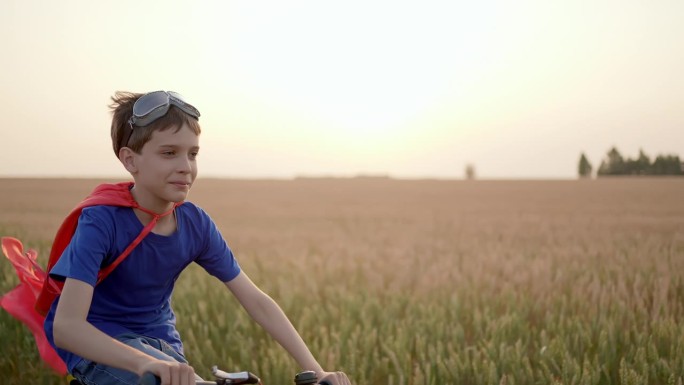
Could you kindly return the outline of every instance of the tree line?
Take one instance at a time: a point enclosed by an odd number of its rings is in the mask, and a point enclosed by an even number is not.
[[[684,175],[684,165],[678,155],[657,155],[653,160],[640,149],[638,157],[634,159],[630,158],[624,158],[620,153],[616,147],[612,147],[608,152],[598,168],[597,173],[597,177],[608,176],[631,175]],[[586,178],[592,176],[593,167],[584,153],[581,153],[578,168],[578,173],[580,177]]]

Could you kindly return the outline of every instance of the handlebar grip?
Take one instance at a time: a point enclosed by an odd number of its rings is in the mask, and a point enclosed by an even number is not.
[[[323,385],[332,385],[327,381],[318,381],[315,371],[307,370],[309,371],[303,371],[296,374],[294,381],[296,385],[314,385],[318,384]]]
[[[162,383],[161,382],[160,378],[149,372],[145,372],[141,377],[138,383],[138,385],[159,385]]]

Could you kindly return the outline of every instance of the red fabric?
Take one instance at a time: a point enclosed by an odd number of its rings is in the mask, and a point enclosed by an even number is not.
[[[46,274],[36,263],[37,253],[33,250],[24,253],[22,244],[18,239],[4,236],[1,240],[3,252],[14,266],[21,283],[0,298],[0,306],[17,319],[28,326],[33,335],[41,357],[53,370],[62,375],[66,374],[66,366],[47,340],[43,327],[44,317],[37,312],[32,305],[36,302],[36,298],[41,289]]]
[[[65,219],[57,232],[52,246],[48,263],[45,271],[36,263],[37,253],[33,250],[24,253],[22,243],[15,238],[5,237],[1,238],[3,252],[14,266],[20,281],[19,285],[0,298],[0,306],[17,319],[27,325],[33,334],[42,359],[59,374],[66,375],[66,366],[47,340],[43,327],[45,317],[55,299],[61,292],[64,283],[52,280],[46,272],[51,270],[73,237],[82,209],[89,206],[104,205],[130,207],[139,209],[153,216],[153,218],[138,236],[112,264],[98,273],[98,283],[110,273],[154,227],[158,219],[173,212],[173,209],[163,214],[157,214],[139,206],[130,193],[131,181],[114,184],[101,184],[75,208]],[[174,209],[182,203],[174,204]]]
[[[49,272],[55,264],[71,240],[75,231],[82,209],[86,207],[97,205],[105,205],[131,207],[138,207],[137,203],[132,196],[130,189],[132,182],[122,182],[115,184],[102,184],[96,187],[94,191],[73,209],[71,213],[67,216],[58,230],[54,240],[52,246],[46,270]],[[35,305],[38,312],[43,315],[47,314],[52,303],[62,290],[63,283],[53,280],[46,274],[43,287],[37,298]]]

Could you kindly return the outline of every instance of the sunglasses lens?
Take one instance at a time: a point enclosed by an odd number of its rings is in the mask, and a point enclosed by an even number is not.
[[[183,96],[178,93],[171,91],[167,91],[168,94],[175,99],[185,104],[188,104],[183,97]]]
[[[193,106],[184,100],[184,99],[181,95],[177,93],[172,91],[167,91],[170,97],[171,103],[178,107],[186,113],[196,118],[199,118],[200,114],[198,110]]]
[[[162,91],[158,91],[146,94],[138,99],[135,103],[133,107],[133,115],[139,117],[143,117],[149,114],[153,111],[159,108],[164,106],[168,106],[169,101],[167,92]]]

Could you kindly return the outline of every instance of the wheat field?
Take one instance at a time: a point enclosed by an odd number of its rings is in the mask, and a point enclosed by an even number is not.
[[[401,180],[373,178],[270,180],[198,179],[189,198],[212,215],[246,273],[281,305],[325,369],[346,371],[355,384],[626,384],[683,384],[684,373],[684,178],[648,178],[560,181],[469,181]],[[212,364],[229,371],[251,370],[269,384],[290,384],[299,367],[242,310],[223,285],[193,265],[179,279],[173,299],[188,357],[198,373],[208,379]],[[55,231],[66,213],[101,180],[71,179],[0,179],[0,235],[19,237],[26,247],[36,248],[44,264]],[[0,311],[0,384],[66,384],[66,379],[54,376],[40,364],[30,333],[4,311]],[[0,294],[18,284],[10,263],[0,261]]]

